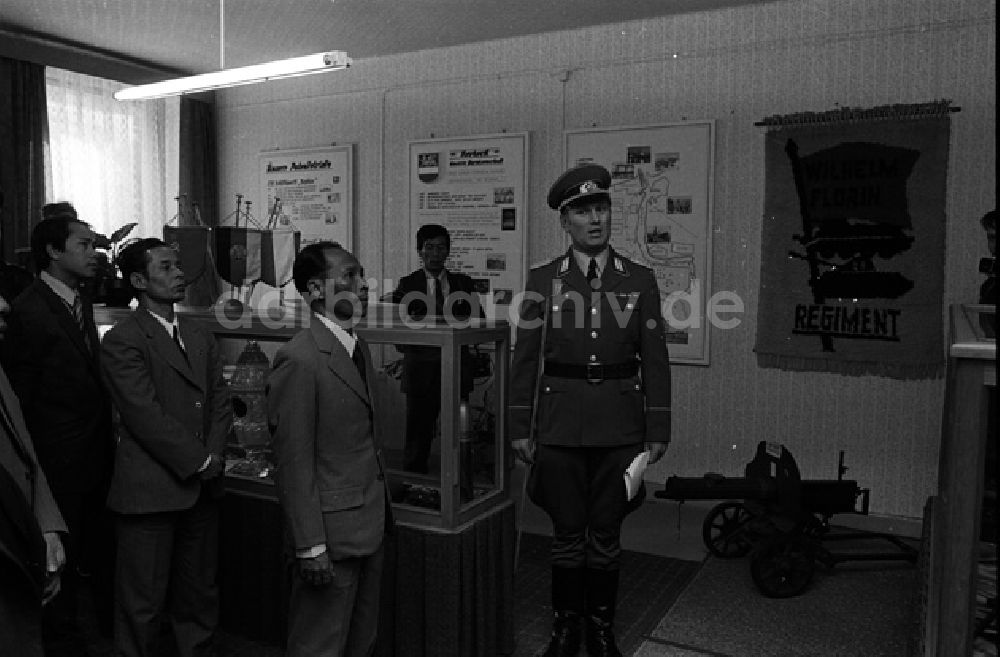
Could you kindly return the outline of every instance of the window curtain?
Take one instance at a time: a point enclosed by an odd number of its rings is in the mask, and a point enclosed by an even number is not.
[[[202,221],[209,226],[216,226],[219,222],[218,212],[216,138],[213,107],[210,103],[184,97],[180,100],[179,153],[179,175],[178,188],[188,203],[198,203]],[[185,224],[193,223],[193,218],[186,218]]]
[[[49,67],[46,71],[50,141],[50,166],[52,183],[46,195],[46,202],[69,201],[75,206],[81,218],[91,224],[97,232],[109,235],[121,225],[132,222],[139,224],[128,237],[161,237],[163,225],[177,213],[172,192],[177,186],[176,154],[179,122],[178,99],[122,102],[115,100],[112,94],[125,86],[117,82]]]
[[[33,225],[39,220],[44,199],[45,181],[45,152],[48,140],[48,129],[46,117],[46,88],[44,66],[0,57],[0,187],[4,195],[4,206],[2,214],[2,256],[4,261],[23,264],[15,254],[19,248],[25,255],[30,246],[30,236]]]

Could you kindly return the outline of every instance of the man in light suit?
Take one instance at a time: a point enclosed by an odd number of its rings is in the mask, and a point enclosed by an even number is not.
[[[384,532],[391,519],[374,418],[380,417],[367,383],[374,377],[366,344],[352,330],[366,312],[368,290],[363,270],[354,256],[335,243],[323,242],[304,247],[292,265],[295,284],[312,309],[309,325],[278,350],[268,382],[268,416],[277,466],[276,483],[290,544],[292,577],[287,652],[288,657],[359,657],[371,655],[376,642]]]
[[[190,657],[213,654],[212,641],[218,618],[217,570],[219,509],[223,486],[223,449],[231,421],[231,405],[216,344],[211,334],[195,322],[179,323],[173,305],[184,298],[185,286],[177,252],[159,239],[146,238],[127,246],[117,260],[123,276],[138,296],[140,307],[104,335],[102,364],[105,378],[122,420],[108,504],[118,514],[118,559],[116,573],[115,626],[116,655],[135,657],[153,654],[161,613],[171,619],[179,657]]]
[[[65,563],[65,555],[60,534],[66,532],[66,527],[51,493],[43,471],[39,468],[32,443],[26,428],[17,399],[4,372],[0,368],[0,583],[0,647],[15,648],[18,654],[30,657],[41,657],[43,653],[41,622],[42,606],[58,593],[60,586],[60,573]],[[6,300],[0,296],[0,339],[6,330],[4,315],[10,310]]]
[[[113,523],[105,505],[111,472],[113,445],[110,398],[102,382],[99,365],[99,341],[84,283],[97,271],[93,232],[68,202],[44,206],[43,220],[34,227],[31,237],[32,253],[39,276],[12,302],[8,333],[2,352],[4,367],[17,394],[40,463],[69,531],[66,547],[68,562],[61,592],[44,612],[46,651],[49,657],[80,655],[80,631],[76,613],[80,570],[91,573],[90,589],[101,632],[110,638],[114,552]]]

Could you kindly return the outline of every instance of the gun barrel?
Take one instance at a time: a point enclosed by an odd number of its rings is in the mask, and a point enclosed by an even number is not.
[[[741,499],[768,500],[776,498],[777,486],[773,479],[686,477],[673,476],[667,479],[664,489],[654,493],[657,498],[681,501],[690,500]]]

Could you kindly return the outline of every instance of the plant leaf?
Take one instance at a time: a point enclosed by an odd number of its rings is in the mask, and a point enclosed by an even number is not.
[[[138,222],[133,222],[124,225],[114,231],[109,239],[113,243],[117,243],[129,234],[138,224]]]

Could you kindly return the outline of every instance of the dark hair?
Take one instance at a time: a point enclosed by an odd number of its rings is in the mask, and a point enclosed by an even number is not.
[[[89,224],[77,218],[76,212],[72,205],[68,203],[45,204],[42,211],[43,220],[36,225],[32,231],[30,243],[33,258],[37,272],[44,271],[49,266],[51,259],[47,251],[48,245],[59,251],[64,251],[70,232],[70,224],[77,223],[89,228]]]
[[[996,228],[997,210],[995,209],[984,214],[980,221],[981,225],[984,230],[995,230]]]
[[[433,239],[444,236],[446,247],[450,254],[450,235],[448,231],[444,226],[436,224],[425,224],[419,228],[416,235],[417,245],[417,249],[421,250],[426,240]]]
[[[131,274],[138,272],[148,277],[149,251],[155,248],[164,247],[171,248],[169,244],[158,238],[143,238],[126,245],[119,254],[116,263],[125,282],[135,295],[138,296],[138,292],[131,283]]]
[[[297,254],[293,264],[293,279],[297,291],[304,295],[307,290],[308,282],[315,278],[325,278],[327,268],[326,251],[332,249],[344,249],[339,243],[331,241],[322,241],[307,245]]]

